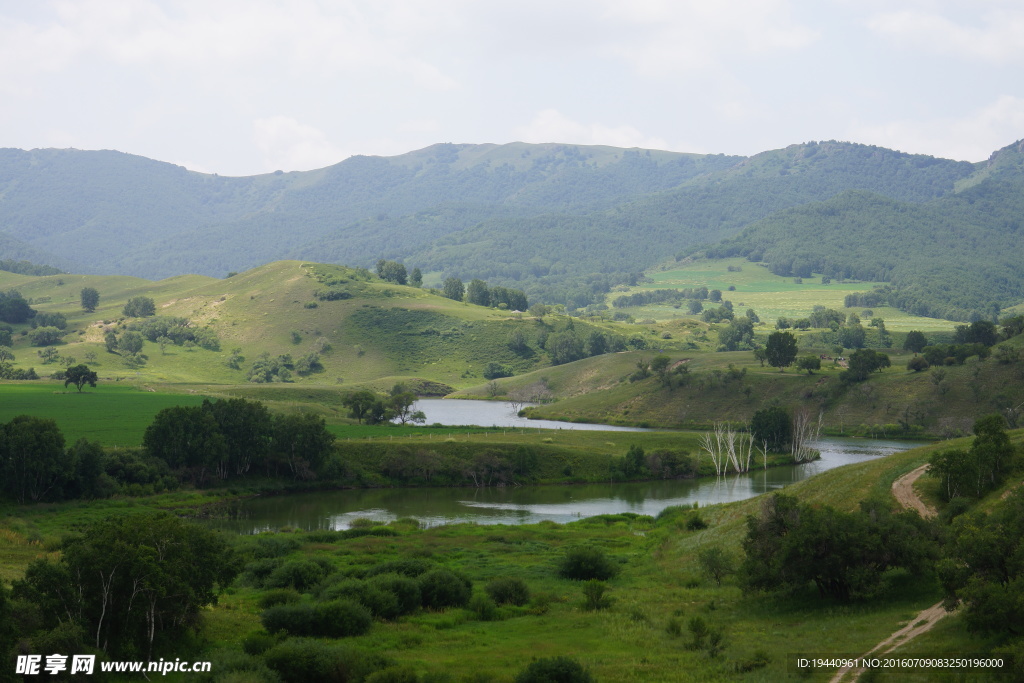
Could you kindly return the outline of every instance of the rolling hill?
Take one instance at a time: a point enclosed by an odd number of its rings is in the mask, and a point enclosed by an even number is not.
[[[326,169],[235,178],[196,173],[176,166],[121,153],[68,150],[0,150],[0,258],[25,258],[79,272],[128,274],[153,279],[188,273],[220,276],[284,258],[369,266],[382,257],[420,267],[433,284],[450,275],[524,289],[532,298],[575,308],[598,302],[615,284],[634,283],[642,272],[667,259],[712,246],[711,253],[761,258],[767,253],[777,263],[796,257],[836,272],[864,273],[864,262],[876,261],[871,279],[882,279],[915,296],[896,298],[892,305],[933,315],[969,317],[1020,303],[1023,278],[1017,268],[1001,262],[993,275],[947,288],[945,267],[971,270],[1014,247],[1022,180],[1019,145],[1011,145],[978,164],[908,154],[872,146],[832,141],[799,144],[745,158],[568,145],[437,145],[395,157],[353,157]],[[912,230],[911,244],[936,241],[941,250],[917,249],[913,254],[940,264],[933,268],[884,262],[895,257],[874,234],[897,229]]]

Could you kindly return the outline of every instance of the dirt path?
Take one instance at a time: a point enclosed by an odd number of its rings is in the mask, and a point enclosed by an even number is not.
[[[925,464],[906,474],[894,481],[892,487],[892,493],[903,508],[917,510],[921,517],[927,519],[936,516],[936,512],[922,501],[913,490],[913,485],[927,470],[929,465]]]
[[[928,631],[941,619],[949,613],[944,609],[942,601],[920,612],[903,627],[895,632],[862,656],[885,654],[910,641],[919,635]],[[913,490],[913,483],[927,471],[927,463],[904,475],[893,482],[892,489],[893,495],[904,508],[917,510],[922,517],[926,519],[936,516],[936,511],[924,503]],[[829,683],[839,683],[844,680],[850,683],[857,681],[865,669],[844,667],[838,670]]]

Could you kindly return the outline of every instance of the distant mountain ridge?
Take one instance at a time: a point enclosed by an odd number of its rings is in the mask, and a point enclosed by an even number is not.
[[[81,272],[119,273],[155,279],[188,272],[219,276],[278,259],[295,258],[369,266],[379,258],[398,259],[429,272],[523,288],[533,297],[577,307],[597,301],[609,288],[678,253],[691,253],[702,245],[712,245],[780,212],[824,202],[850,191],[868,192],[906,205],[908,211],[984,185],[1012,193],[1022,182],[1019,164],[1002,151],[980,165],[908,154],[873,146],[830,141],[803,143],[745,158],[594,146],[512,143],[505,145],[440,144],[394,157],[353,157],[325,169],[234,178],[192,172],[174,165],[112,151],[0,149],[0,258],[23,258]],[[856,230],[857,220],[829,229]]]

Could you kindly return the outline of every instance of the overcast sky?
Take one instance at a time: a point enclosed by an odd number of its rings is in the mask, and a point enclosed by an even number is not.
[[[180,164],[195,170],[232,175],[320,168],[355,154],[394,155],[439,142],[559,142],[644,147],[703,153],[751,154],[809,140],[839,139],[975,162],[1024,136],[1024,1],[1015,0],[0,0],[0,147],[114,149]]]

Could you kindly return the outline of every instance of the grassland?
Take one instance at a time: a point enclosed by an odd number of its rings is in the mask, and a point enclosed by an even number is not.
[[[805,653],[862,654],[940,597],[935,577],[893,574],[889,593],[874,602],[845,604],[823,601],[810,591],[787,598],[743,594],[731,575],[719,585],[701,571],[696,557],[702,549],[717,545],[738,562],[746,516],[758,512],[759,499],[692,510],[675,509],[657,519],[612,514],[565,525],[495,526],[458,525],[421,530],[397,523],[397,536],[327,539],[294,532],[298,547],[284,559],[319,558],[339,573],[356,573],[389,559],[422,558],[467,574],[478,593],[491,578],[513,575],[526,581],[535,600],[528,608],[501,607],[497,620],[483,621],[471,610],[426,611],[391,622],[376,622],[368,634],[350,640],[357,646],[382,653],[421,674],[446,672],[454,680],[510,681],[531,657],[568,655],[582,662],[602,681],[788,680],[793,677],[792,657]],[[40,506],[21,509],[4,519],[0,547],[4,577],[16,576],[32,558],[45,555],[62,531],[99,516],[149,508],[181,509],[211,501],[216,495],[180,492],[146,499]],[[887,494],[894,479],[925,461],[937,445],[830,471],[785,489],[809,503],[830,505],[849,511],[868,495]],[[238,659],[243,637],[260,629],[259,589],[238,581],[204,617],[202,636],[190,658],[210,658],[221,668]],[[581,543],[601,549],[620,567],[620,573],[608,583],[611,606],[598,610],[586,610],[580,584],[556,577],[555,566],[566,549]],[[966,633],[957,615],[946,618],[938,629],[900,650],[900,654],[986,652],[994,643]],[[725,634],[725,648],[717,658],[689,647],[688,621],[697,616]],[[879,680],[934,680],[935,671],[928,676],[901,673]],[[709,525],[706,530],[691,530],[686,522],[698,513]],[[799,676],[804,680],[825,681],[833,670]],[[743,674],[738,670],[759,661],[765,665]],[[243,553],[252,540],[238,539]]]
[[[795,318],[808,317],[816,304],[844,312],[844,298],[848,293],[865,292],[882,283],[834,281],[826,285],[821,283],[821,277],[803,278],[799,285],[794,278],[776,276],[765,267],[740,258],[713,260],[696,260],[679,267],[669,266],[647,273],[652,281],[622,292],[618,291],[607,296],[609,303],[619,296],[649,289],[680,289],[703,287],[722,290],[723,298],[732,301],[738,313],[753,307],[761,320],[773,326],[778,317]],[[882,317],[889,331],[900,332],[915,330],[926,332],[951,331],[957,322],[914,316],[890,307],[873,308],[873,317]],[[700,317],[687,315],[685,305],[678,310],[671,305],[654,305],[622,309],[637,318],[649,318],[662,321],[680,318],[696,319]],[[859,314],[863,308],[849,309]]]

